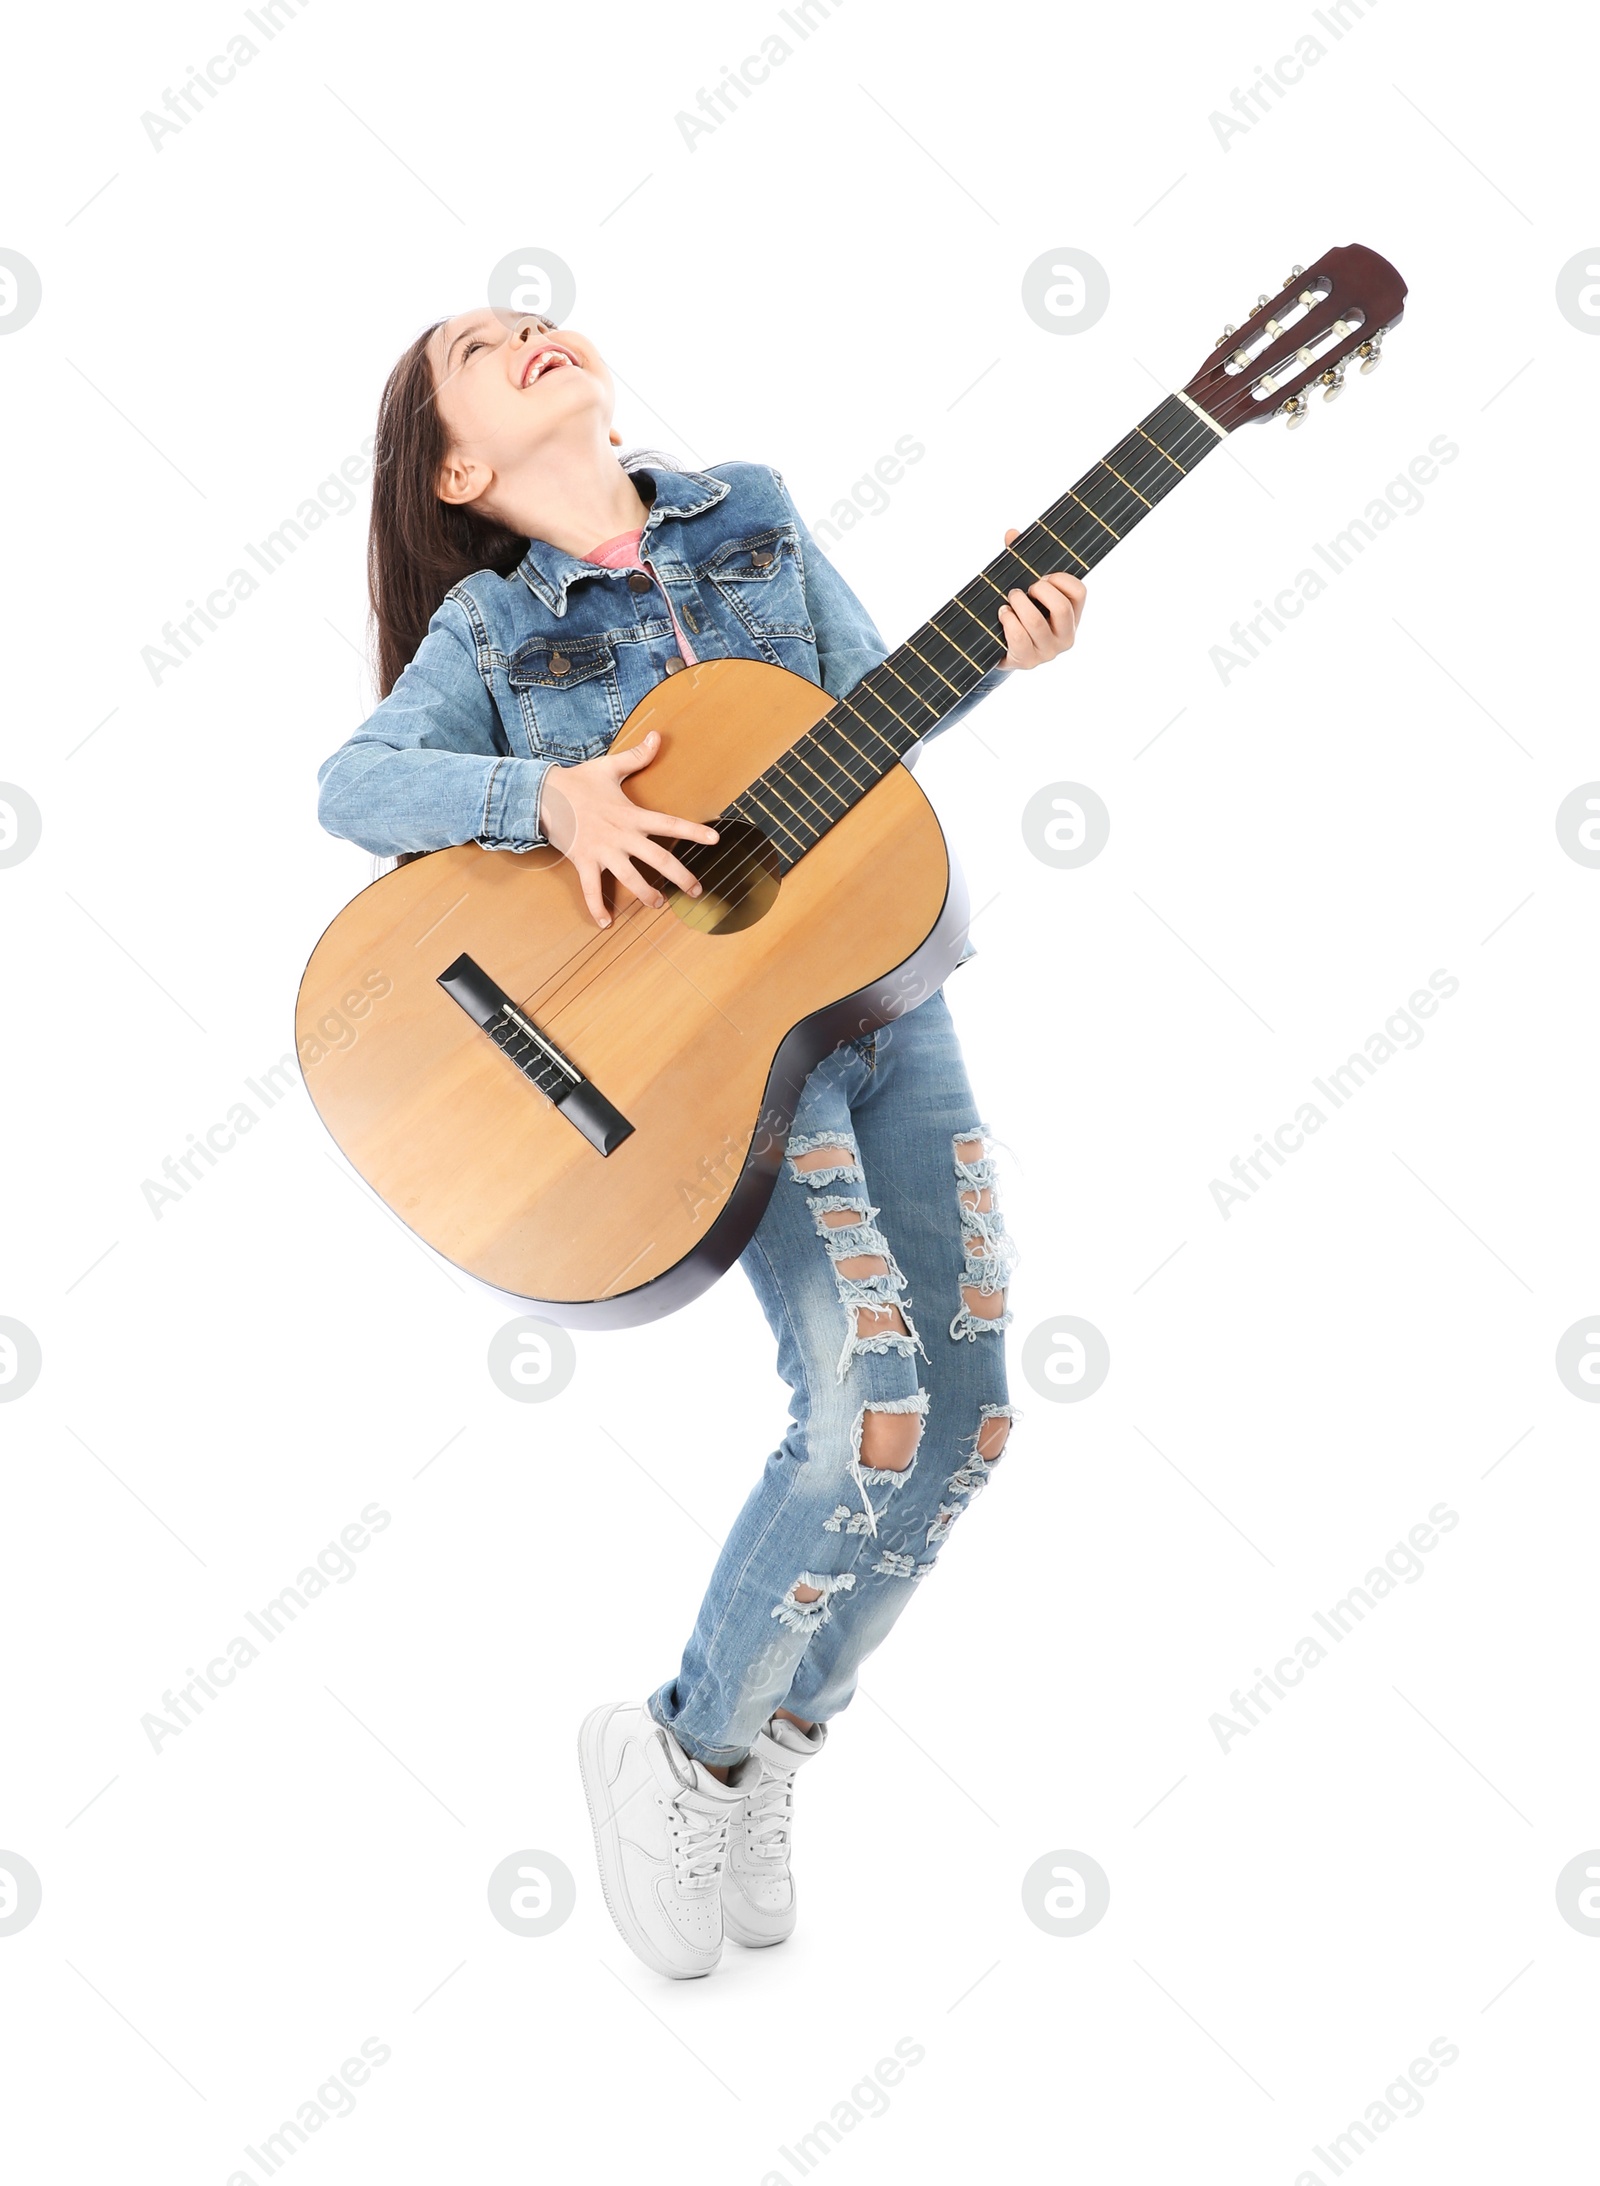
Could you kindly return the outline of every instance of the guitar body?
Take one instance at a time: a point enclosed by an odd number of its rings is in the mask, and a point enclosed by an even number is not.
[[[895,766],[780,879],[763,877],[759,915],[721,931],[696,930],[688,903],[653,912],[618,891],[610,928],[595,927],[570,864],[552,849],[517,855],[467,846],[431,853],[372,883],[332,922],[311,955],[300,990],[295,1031],[305,1082],[321,1118],[353,1167],[415,1233],[459,1268],[569,1326],[629,1326],[669,1313],[711,1284],[744,1249],[771,1194],[799,1090],[812,1066],[838,1043],[888,1022],[939,986],[965,941],[966,898],[933,810],[905,766]],[[654,728],[663,740],[656,760],[624,786],[645,806],[711,822],[833,704],[826,692],[779,667],[724,659],[665,678],[627,719],[611,748],[628,748]],[[495,983],[632,1129],[603,1154],[438,981],[464,955]]]

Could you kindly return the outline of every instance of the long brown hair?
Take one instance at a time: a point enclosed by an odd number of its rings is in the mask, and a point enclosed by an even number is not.
[[[486,567],[508,576],[526,552],[527,540],[469,507],[449,505],[437,497],[438,470],[448,450],[448,436],[437,406],[435,380],[427,349],[440,321],[417,338],[392,369],[381,396],[374,446],[374,470],[367,561],[379,694],[386,698],[421,644],[430,619],[454,584]]]
[[[438,407],[428,347],[442,320],[419,336],[392,369],[381,397],[374,447],[374,471],[367,555],[368,579],[380,697],[387,697],[421,644],[431,618],[453,586],[482,569],[509,576],[527,551],[527,539],[468,507],[448,505],[437,497],[437,478],[450,441]],[[644,467],[680,469],[680,459],[668,452],[643,446],[621,451],[616,460],[629,474]],[[654,488],[647,480],[644,499],[652,499]]]

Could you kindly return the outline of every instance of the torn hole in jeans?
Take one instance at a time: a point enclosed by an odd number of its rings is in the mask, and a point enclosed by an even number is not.
[[[996,1172],[988,1135],[980,1124],[952,1139],[952,1153],[963,1255],[958,1308],[948,1329],[952,1340],[975,1340],[983,1334],[1001,1334],[1013,1320],[1006,1296],[1006,1283],[1016,1260],[1016,1251],[998,1209]]]
[[[845,1380],[854,1359],[861,1354],[895,1351],[907,1356],[926,1352],[911,1317],[905,1290],[906,1279],[877,1220],[879,1209],[855,1194],[823,1193],[810,1203],[814,1223],[832,1267],[846,1327],[837,1365],[838,1379]],[[842,1142],[828,1138],[817,1151],[843,1151]]]
[[[915,1583],[927,1576],[936,1567],[932,1561],[917,1563],[910,1554],[902,1551],[884,1550],[875,1564],[870,1567],[872,1574],[887,1577],[908,1579]]]
[[[978,1426],[965,1442],[962,1464],[947,1482],[947,1491],[958,1496],[971,1497],[981,1492],[987,1484],[993,1469],[1008,1447],[1010,1428],[1020,1416],[1015,1407],[1004,1403],[987,1403],[980,1406]],[[1004,1422],[1006,1433],[996,1438],[991,1431],[994,1422]],[[999,1447],[992,1447],[997,1438]]]
[[[876,1537],[879,1511],[872,1501],[868,1486],[887,1489],[891,1494],[902,1488],[915,1469],[917,1454],[915,1446],[903,1467],[877,1466],[862,1456],[862,1445],[868,1413],[889,1417],[915,1415],[919,1421],[925,1417],[929,1402],[927,1390],[919,1389],[906,1398],[869,1401],[859,1409],[852,1424],[850,1473],[861,1497],[866,1532]],[[852,1518],[849,1530],[858,1530]]]
[[[791,1176],[797,1181],[814,1188],[849,1179],[860,1182],[862,1175],[859,1154],[853,1135],[847,1132],[792,1135],[786,1146],[786,1158]]]
[[[802,1572],[770,1614],[788,1629],[809,1637],[831,1620],[831,1597],[854,1588],[855,1576],[849,1573],[833,1576]],[[798,1598],[798,1590],[804,1588],[809,1598],[803,1601]]]

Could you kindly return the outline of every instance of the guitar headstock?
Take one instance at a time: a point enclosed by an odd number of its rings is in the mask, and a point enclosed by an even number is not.
[[[1295,268],[1274,297],[1261,296],[1254,312],[1240,327],[1227,326],[1206,363],[1185,386],[1184,393],[1227,432],[1252,420],[1280,414],[1297,426],[1308,413],[1310,392],[1319,386],[1326,401],[1339,395],[1351,364],[1368,373],[1380,362],[1384,337],[1403,315],[1406,287],[1394,266],[1369,248],[1353,245],[1332,249],[1311,267]]]

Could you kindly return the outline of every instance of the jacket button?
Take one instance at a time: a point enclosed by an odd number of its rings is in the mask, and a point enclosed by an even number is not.
[[[665,673],[669,675],[678,671],[686,665],[680,654],[671,654],[665,662]]]
[[[773,558],[771,551],[761,550],[753,550],[750,557],[752,565],[758,568],[764,568],[769,565]]]
[[[628,588],[635,593],[643,593],[653,589],[653,581],[648,574],[642,571],[635,571],[628,576],[627,580]]]
[[[568,657],[558,652],[552,655],[549,662],[551,672],[558,677],[564,677],[569,671],[571,663]]]

